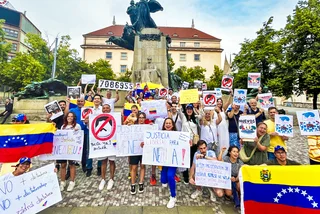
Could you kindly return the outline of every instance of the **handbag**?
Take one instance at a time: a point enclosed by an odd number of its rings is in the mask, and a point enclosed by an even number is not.
[[[257,148],[257,144],[254,149],[252,151],[249,157],[247,156],[245,151],[244,146],[240,149],[239,156],[241,160],[245,163],[249,161],[251,159],[255,152]],[[260,142],[261,140],[265,135],[264,135],[260,137],[258,141]]]
[[[208,149],[210,149],[214,151],[216,151],[218,147],[218,142],[213,141],[209,143],[208,144]],[[209,123],[209,128],[213,138],[214,141],[215,139],[214,140],[213,130],[211,128],[211,126]]]
[[[194,133],[190,125],[190,122],[188,121],[189,126],[191,131],[193,135],[193,140],[192,138],[193,145],[196,145],[200,139],[199,135]]]

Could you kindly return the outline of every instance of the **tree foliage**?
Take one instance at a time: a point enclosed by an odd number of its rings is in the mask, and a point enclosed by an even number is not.
[[[182,66],[174,71],[175,74],[179,76],[182,80],[190,83],[189,87],[193,87],[194,81],[195,80],[200,80],[204,82],[205,80],[205,75],[206,69],[201,67],[202,66],[197,66],[189,68]]]
[[[4,21],[5,20],[0,20],[0,70],[2,70],[7,62],[8,60],[8,54],[11,48],[11,44],[6,42],[5,39],[5,34],[6,34],[2,28]],[[2,82],[1,79],[0,82]],[[0,74],[1,76],[1,72]]]
[[[221,82],[223,75],[223,70],[221,69],[216,65],[214,67],[214,73],[210,76],[210,80],[207,83],[207,88],[211,90],[214,90],[214,88],[220,88],[221,86]]]

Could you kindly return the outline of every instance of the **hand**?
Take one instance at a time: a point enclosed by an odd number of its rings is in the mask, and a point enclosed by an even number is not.
[[[258,143],[259,140],[258,137],[255,137],[254,140],[255,143]]]
[[[285,141],[289,139],[287,136],[281,136],[281,139]]]
[[[249,108],[247,104],[244,106],[245,111],[246,110],[250,109]]]
[[[56,169],[55,167],[54,172],[57,173],[58,171],[57,167]]]
[[[68,103],[70,103],[70,98],[68,96],[66,99],[67,104]]]
[[[46,118],[49,120],[51,118],[52,114],[53,113],[50,113],[46,115]]]
[[[259,110],[260,114],[261,114],[265,111],[261,108],[260,107],[260,112]]]
[[[240,144],[243,145],[244,143],[243,139],[240,139]]]
[[[144,142],[141,142],[140,145],[141,148],[145,147],[144,146]]]
[[[215,111],[218,113],[222,112],[221,111],[221,109],[217,107],[216,106]]]
[[[190,178],[189,181],[190,184],[195,185],[195,182],[193,178]]]
[[[119,92],[117,88],[116,90],[116,94],[120,93]]]
[[[230,95],[233,96],[233,91],[234,90],[230,89]]]
[[[222,147],[221,150],[222,154],[227,148],[226,147]]]
[[[189,140],[189,142],[190,148],[193,144],[193,141],[191,140]]]
[[[234,182],[236,182],[236,178],[235,177],[231,177],[231,181]]]
[[[236,110],[236,105],[232,104],[232,110]]]
[[[89,123],[89,115],[85,118],[84,123],[87,124]]]
[[[202,159],[203,157],[203,155],[201,154],[197,154],[196,157],[196,159]]]
[[[78,131],[79,129],[80,128],[76,127],[75,126],[74,131]]]

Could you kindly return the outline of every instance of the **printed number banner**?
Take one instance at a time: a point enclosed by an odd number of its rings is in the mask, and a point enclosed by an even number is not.
[[[144,133],[145,131],[154,130],[158,130],[158,125],[154,124],[156,125],[134,125],[128,126],[124,125],[118,126],[117,137],[117,156],[121,157],[126,156],[130,156],[141,155],[143,154],[143,150],[141,146],[140,145],[144,140]]]
[[[231,164],[226,162],[210,160],[202,159],[197,159],[195,165],[196,163],[195,174],[195,182],[197,186],[203,186],[217,188],[226,189],[230,189],[231,191]]]
[[[81,79],[81,83],[84,84],[95,84],[96,82],[96,75],[94,74],[82,74]]]
[[[269,107],[274,107],[274,100],[272,96],[272,93],[267,93],[263,94],[258,94],[258,101],[262,109],[263,108],[264,110],[268,110]]]
[[[283,167],[277,166],[245,166],[241,167],[240,177],[241,195],[241,214],[268,214],[272,213],[301,214],[313,214],[320,213],[320,203],[319,199],[320,185],[320,181],[319,176],[320,166],[312,165],[314,166],[287,166]]]
[[[217,99],[215,91],[203,91],[203,101],[204,107],[209,108],[207,107],[212,107],[216,106],[216,103]]]
[[[168,116],[167,109],[167,105],[166,107],[167,101],[165,100],[154,100],[150,101],[142,101],[141,104],[141,111],[145,113],[147,119],[153,120],[160,117],[160,118],[164,118]]]
[[[247,90],[245,89],[235,89],[234,91],[233,104],[241,106],[244,106],[246,103]]]
[[[190,168],[190,146],[189,142],[190,140],[190,135],[188,132],[168,131],[146,131],[144,134],[144,146],[143,150],[142,163],[146,165],[168,166],[186,168]]]
[[[296,112],[299,125],[299,130],[300,128],[301,135],[320,135],[320,125],[319,112],[316,110],[312,110],[310,111],[298,111]]]
[[[248,85],[247,83],[248,88],[259,88],[261,83],[261,73],[248,73]]]
[[[222,77],[221,88],[228,89],[232,89],[233,85],[234,76],[233,78],[233,76],[225,75]]]
[[[293,137],[293,116],[291,115],[282,115],[276,114],[275,117],[275,132],[279,134],[281,136]]]
[[[222,92],[221,88],[215,88],[214,91],[215,89],[216,96],[217,98],[221,98],[222,96]]]
[[[134,84],[129,82],[122,82],[110,80],[99,80],[99,88],[105,89],[122,90],[133,90],[134,88]]]
[[[82,155],[84,136],[83,130],[74,131],[72,130],[57,130],[54,136],[53,141],[53,150],[52,154],[48,154],[39,156],[39,159],[43,161],[50,160],[68,160],[81,161]]]
[[[12,214],[15,213],[32,214],[37,213],[61,201],[62,198],[57,177],[56,173],[54,173],[54,163],[48,165],[16,177],[9,177],[5,175],[0,178],[0,196],[1,200],[0,205],[0,213]]]
[[[244,116],[240,116],[238,124],[239,126],[239,132],[240,138],[247,139],[254,139],[256,136],[257,138],[256,132],[257,126],[256,128],[256,123],[255,116],[253,115],[248,115]]]
[[[98,158],[116,155],[116,140],[117,126],[121,124],[121,113],[111,113],[113,114],[108,114],[90,115],[89,118],[89,154],[89,158]]]
[[[81,120],[85,120],[85,118],[91,114],[93,114],[93,108],[91,107],[82,107],[81,110]]]
[[[199,99],[198,89],[190,89],[186,90],[182,90],[178,93],[180,93],[180,104],[183,104],[196,103],[200,100]]]

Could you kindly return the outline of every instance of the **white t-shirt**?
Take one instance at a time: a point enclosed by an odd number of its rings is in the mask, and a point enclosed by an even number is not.
[[[182,122],[181,118],[180,118],[178,113],[174,115],[172,113],[172,118],[175,123],[177,130],[177,131],[181,131],[182,129]]]
[[[72,125],[68,125],[65,127],[62,126],[61,129],[64,130],[75,130],[73,129],[81,130],[81,126],[77,123],[75,127],[74,126],[74,129]]]
[[[6,174],[2,176],[1,175],[1,180],[5,181],[10,179],[14,177],[15,177],[12,172]]]
[[[114,110],[114,106],[116,102],[116,98],[109,98],[111,99],[106,98],[102,98],[102,102],[104,106],[106,104],[110,105],[111,111],[112,113]]]
[[[102,106],[100,106],[97,108],[93,107],[92,109],[93,111],[94,116],[95,115],[102,114]]]

